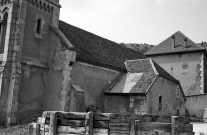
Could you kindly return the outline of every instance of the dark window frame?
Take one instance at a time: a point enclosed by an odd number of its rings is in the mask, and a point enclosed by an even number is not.
[[[158,103],[159,101],[158,105],[158,109],[161,110],[162,110],[162,96],[160,94],[159,98]]]
[[[41,39],[42,39],[44,32],[44,27],[45,23],[44,18],[43,16],[38,14],[37,16],[36,14],[35,20],[35,24],[34,29],[33,29],[35,33],[35,37]]]
[[[7,25],[8,21],[8,13],[7,12],[3,15],[3,19],[1,19],[0,24],[0,54],[4,53],[5,42],[6,38]]]

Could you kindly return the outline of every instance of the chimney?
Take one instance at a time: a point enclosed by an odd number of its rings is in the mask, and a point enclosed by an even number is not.
[[[185,38],[184,41],[184,47],[187,48],[187,38]]]
[[[172,41],[173,39],[172,44],[172,49],[176,48],[175,47],[175,35],[172,35]]]

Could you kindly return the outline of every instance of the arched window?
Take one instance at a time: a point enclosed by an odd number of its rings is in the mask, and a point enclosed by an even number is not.
[[[162,108],[162,96],[159,96],[159,103],[158,107],[159,105],[159,110],[163,109]]]
[[[1,19],[0,24],[0,53],[3,53],[4,51],[5,39],[6,35],[7,21],[8,17],[8,13],[5,13],[3,17],[3,19]]]

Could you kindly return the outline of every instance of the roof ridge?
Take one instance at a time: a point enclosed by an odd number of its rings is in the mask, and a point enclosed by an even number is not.
[[[187,36],[180,31],[177,31],[189,40],[194,43],[194,45],[200,48],[200,49],[204,49],[199,46],[192,40]]]
[[[178,31],[168,37],[157,45],[152,48],[145,53],[145,55],[161,54],[170,53],[186,52],[195,51],[206,50],[204,49],[198,45],[192,40],[181,32],[182,31]],[[187,39],[189,46],[188,44],[188,48],[186,48],[183,46],[183,42],[185,42],[185,38]],[[176,37],[174,41],[170,38],[174,35]],[[173,47],[173,42],[174,44],[175,47]]]

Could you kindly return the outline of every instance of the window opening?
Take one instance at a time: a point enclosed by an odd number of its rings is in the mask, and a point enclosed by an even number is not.
[[[0,21],[0,53],[3,53],[4,51],[5,41],[6,33],[7,23],[8,13],[5,13],[4,18],[3,16],[3,20]]]
[[[163,109],[162,108],[162,96],[159,96],[159,110]]]
[[[35,37],[41,39],[42,39],[42,37],[44,33],[43,28],[45,24],[45,23],[44,19],[42,15],[36,15],[35,20],[35,24],[33,29],[35,33]]]
[[[176,95],[178,99],[180,96],[180,89],[178,85],[176,89]]]
[[[41,19],[38,19],[37,22],[37,29],[36,30],[37,34],[40,34],[41,32],[41,21],[42,23]]]
[[[70,61],[69,64],[69,66],[73,66],[74,62],[72,61]]]
[[[176,114],[178,117],[180,114],[180,110],[178,108]]]

